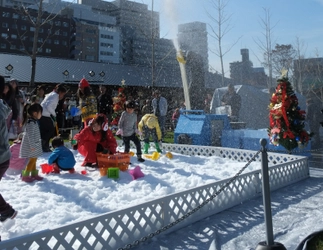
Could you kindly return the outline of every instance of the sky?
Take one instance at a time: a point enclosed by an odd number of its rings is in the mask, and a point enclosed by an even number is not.
[[[265,42],[264,29],[261,21],[265,16],[264,8],[269,9],[272,31],[272,39],[273,47],[276,43],[281,44],[289,44],[296,45],[296,37],[298,37],[300,42],[301,53],[307,57],[323,56],[322,46],[323,34],[323,0],[228,0],[228,4],[225,10],[226,16],[231,16],[230,21],[230,30],[223,38],[223,51],[230,50],[224,57],[226,76],[229,76],[229,62],[241,61],[240,49],[246,48],[249,49],[250,59],[253,63],[253,67],[262,67],[261,62],[263,59],[263,53],[255,41]],[[153,1],[154,10],[160,13],[161,37],[172,39],[176,35],[178,24],[193,22],[197,21],[207,23],[208,27],[208,33],[213,34],[209,26],[216,27],[215,23],[206,15],[206,10],[212,15],[217,12],[213,4],[218,0],[134,0],[137,2],[148,4],[148,9],[151,10]],[[209,64],[214,70],[221,71],[219,58],[209,51]],[[216,41],[209,36],[209,49],[216,51]]]
[[[88,171],[85,175],[80,173],[85,169],[81,165],[84,157],[72,150],[77,161],[75,174],[64,172],[60,174],[40,174],[45,180],[31,183],[21,182],[19,173],[10,167],[0,183],[1,193],[4,197],[18,212],[17,217],[2,224],[0,232],[3,241],[28,234],[48,229],[52,229],[86,219],[92,218],[101,214],[131,206],[177,192],[234,176],[246,163],[218,157],[188,156],[173,153],[173,159],[167,158],[165,152],[155,161],[147,159],[144,163],[138,163],[136,157],[132,157],[129,169],[139,166],[145,176],[134,181],[128,171],[120,172],[119,179],[115,180],[100,176],[99,171]],[[144,243],[135,249],[142,250],[147,249],[154,250],[197,249],[201,250],[236,249],[254,249],[258,243],[265,240],[265,229],[262,204],[262,198],[259,197],[215,215],[173,233],[156,237],[150,242]],[[288,249],[295,249],[299,242],[309,234],[323,228],[323,205],[321,201],[323,196],[323,171],[317,170],[310,178],[274,192],[271,197],[274,231],[274,240],[283,244]],[[253,162],[243,173],[260,169],[260,162]],[[46,163],[49,153],[44,153],[37,161],[37,168],[40,169],[40,164]],[[149,154],[153,153],[154,149],[150,147]],[[123,148],[119,146],[118,150],[122,152]]]

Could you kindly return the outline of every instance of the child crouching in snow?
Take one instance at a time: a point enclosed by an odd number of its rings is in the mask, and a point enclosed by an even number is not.
[[[54,169],[52,173],[60,173],[60,170],[67,171],[69,171],[69,173],[74,173],[75,171],[74,167],[76,162],[73,154],[69,149],[64,146],[64,142],[62,138],[58,136],[52,139],[52,146],[54,150],[51,154],[48,159],[48,164],[52,164]]]
[[[19,158],[29,158],[29,160],[25,170],[22,171],[22,176],[21,180],[27,182],[32,182],[35,180],[42,180],[43,178],[38,175],[38,170],[36,170],[36,164],[37,158],[43,154],[40,131],[39,127],[38,122],[42,115],[42,110],[43,110],[41,105],[37,103],[31,104],[25,104],[23,112],[23,121],[22,125],[25,126],[24,133],[20,149]]]
[[[117,145],[116,139],[114,137],[111,130],[108,127],[108,120],[104,114],[97,114],[96,117],[89,121],[88,126],[75,135],[74,138],[76,140],[76,144],[72,147],[78,150],[79,153],[85,157],[82,166],[91,167],[98,167],[97,162],[97,158],[96,153],[99,152],[114,154],[116,153]]]

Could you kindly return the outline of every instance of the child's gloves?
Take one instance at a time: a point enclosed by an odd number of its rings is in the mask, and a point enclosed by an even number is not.
[[[123,130],[122,129],[118,129],[116,133],[116,135],[119,135],[123,136]]]
[[[136,129],[135,133],[140,136],[142,135],[142,132],[137,129]]]

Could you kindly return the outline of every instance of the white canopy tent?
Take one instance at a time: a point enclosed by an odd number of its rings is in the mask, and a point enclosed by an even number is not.
[[[246,123],[246,128],[251,129],[261,129],[269,127],[269,111],[268,107],[270,103],[270,98],[269,94],[268,89],[262,89],[254,86],[248,85],[234,85],[235,89],[237,93],[241,96],[241,107],[239,115],[239,122],[243,122]],[[214,92],[211,104],[210,112],[214,114],[216,113],[216,108],[221,106],[221,98],[227,90],[227,87],[223,87],[221,88],[217,88]],[[306,110],[306,99],[303,95],[296,93],[297,98],[298,96],[299,105],[302,110]]]

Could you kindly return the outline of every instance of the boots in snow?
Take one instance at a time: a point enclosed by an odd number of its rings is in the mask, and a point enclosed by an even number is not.
[[[24,170],[23,169],[22,174],[21,180],[25,182],[33,182],[34,180],[35,179],[30,176],[31,172],[29,171]]]
[[[146,160],[143,159],[141,155],[137,155],[137,160],[140,162],[144,162]]]
[[[156,150],[158,153],[162,153],[162,151],[159,146],[159,143],[156,142],[155,144]]]
[[[144,146],[144,154],[148,154],[148,150],[150,146],[149,143],[145,143]]]
[[[36,170],[32,170],[34,171],[31,171],[31,177],[36,180],[40,180],[38,181],[43,180],[43,177],[39,176],[38,173],[40,171]]]
[[[60,170],[56,163],[54,163],[52,164],[53,168],[52,174],[53,173],[59,174],[60,172]]]

